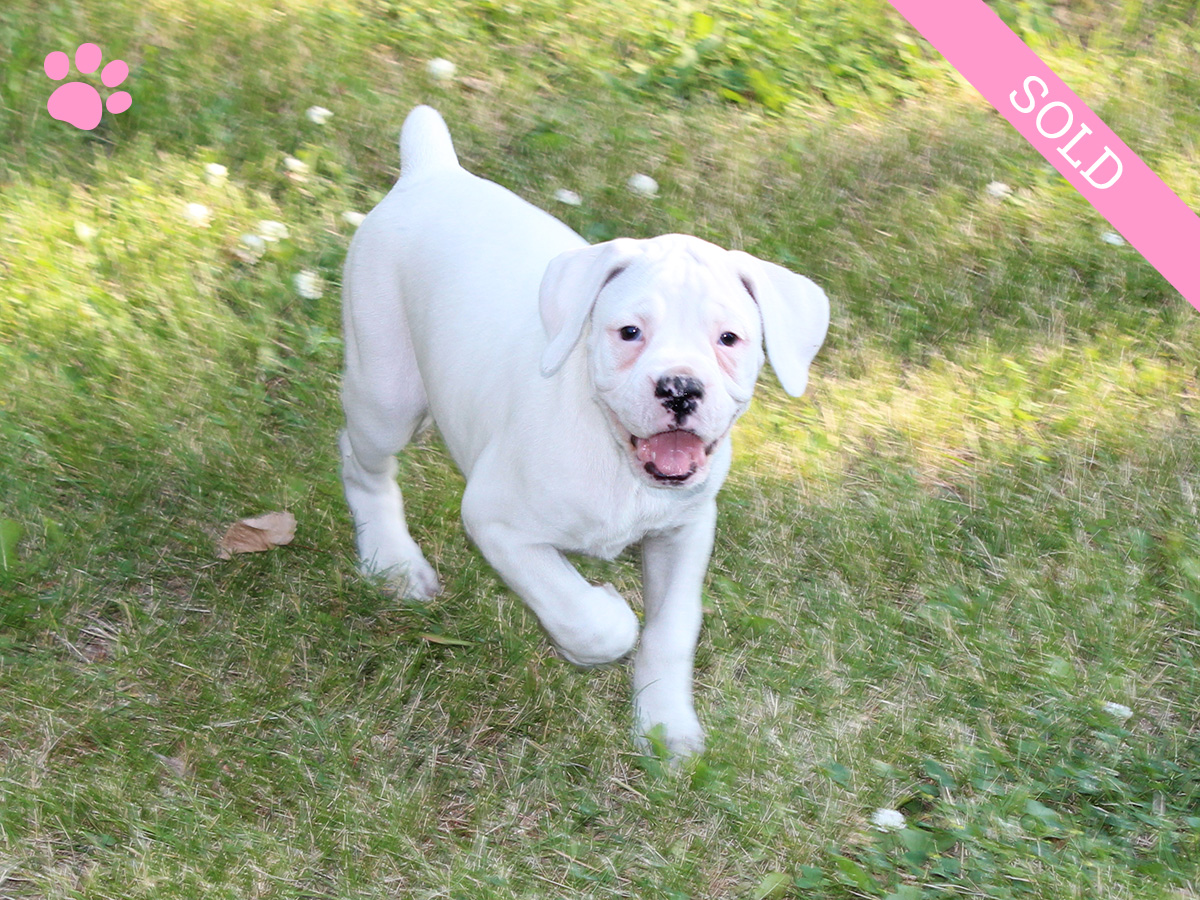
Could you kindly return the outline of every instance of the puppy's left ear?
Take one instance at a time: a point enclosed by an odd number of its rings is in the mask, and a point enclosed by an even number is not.
[[[540,314],[548,342],[541,359],[541,371],[544,376],[551,376],[561,368],[579,340],[599,294],[605,285],[634,261],[640,253],[636,239],[619,238],[614,240],[565,252],[553,258],[544,272],[539,291]]]
[[[736,272],[759,307],[767,354],[783,388],[790,396],[800,396],[806,388],[809,367],[826,336],[830,315],[829,301],[824,291],[813,282],[778,265],[766,262],[741,251],[729,251]]]

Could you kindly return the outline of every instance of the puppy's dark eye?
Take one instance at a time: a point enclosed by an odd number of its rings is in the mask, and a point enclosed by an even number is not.
[[[740,339],[737,335],[731,332],[725,332],[720,335],[719,342],[724,346],[731,347],[738,343]]]
[[[641,336],[642,332],[638,327],[630,325],[622,328],[618,332],[623,341],[635,341]]]

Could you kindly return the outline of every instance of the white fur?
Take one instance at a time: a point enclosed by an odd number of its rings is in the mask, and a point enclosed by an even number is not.
[[[432,108],[417,107],[401,131],[402,178],[359,228],[346,259],[344,285],[346,364],[343,397],[347,426],[341,438],[342,476],[364,570],[384,575],[409,597],[428,598],[438,590],[437,577],[406,528],[394,455],[432,418],[467,482],[461,509],[468,534],[507,584],[527,603],[563,656],[580,666],[607,663],[627,655],[638,641],[638,618],[611,586],[589,586],[562,554],[570,551],[611,559],[632,543],[642,543],[645,622],[633,669],[638,733],[661,724],[673,753],[693,752],[703,747],[703,733],[691,704],[692,661],[701,621],[701,589],[713,541],[716,497],[730,464],[729,428],[747,406],[763,357],[763,339],[784,388],[798,395],[828,325],[828,301],[816,284],[777,266],[683,235],[589,245],[565,225],[498,186],[460,168],[445,124]],[[691,430],[709,451],[673,483],[648,468],[633,443],[672,428]],[[700,394],[660,394],[666,385],[687,383]]]

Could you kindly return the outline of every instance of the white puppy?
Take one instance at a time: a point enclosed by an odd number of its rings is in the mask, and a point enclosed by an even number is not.
[[[347,426],[341,438],[342,476],[364,570],[383,574],[409,597],[428,598],[438,590],[437,576],[406,529],[394,455],[432,418],[467,482],[461,510],[467,533],[502,578],[528,604],[564,658],[582,666],[612,662],[630,653],[638,639],[638,617],[610,585],[590,586],[563,555],[568,551],[611,559],[634,542],[642,545],[645,623],[633,670],[638,733],[662,725],[669,750],[680,755],[703,748],[703,734],[692,704],[692,664],[701,621],[701,589],[714,539],[715,497],[731,465],[730,428],[747,407],[763,358],[763,342],[785,391],[799,396],[829,323],[828,298],[812,281],[772,264],[683,235],[591,245],[553,217],[459,166],[446,125],[432,108],[417,107],[401,130],[401,179],[359,228],[349,249],[344,276],[345,375],[343,397]]]

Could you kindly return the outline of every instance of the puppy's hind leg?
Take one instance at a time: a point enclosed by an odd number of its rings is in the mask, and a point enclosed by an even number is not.
[[[422,600],[431,599],[440,589],[437,575],[408,531],[404,514],[403,498],[396,480],[397,462],[394,456],[372,447],[362,451],[351,436],[351,429],[347,428],[340,436],[343,488],[355,521],[357,546],[362,570],[366,574],[383,576],[390,587],[406,598]]]
[[[392,588],[408,598],[426,600],[439,591],[437,576],[407,529],[402,495],[396,480],[398,465],[395,456],[412,438],[429,416],[427,400],[403,315],[397,274],[386,266],[366,265],[366,260],[380,258],[368,232],[354,242],[347,259],[344,282],[344,320],[346,359],[342,398],[347,424],[339,439],[343,488],[354,519],[361,569],[368,574],[382,575]]]

